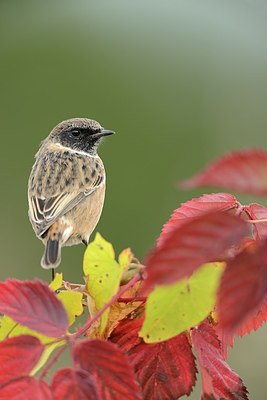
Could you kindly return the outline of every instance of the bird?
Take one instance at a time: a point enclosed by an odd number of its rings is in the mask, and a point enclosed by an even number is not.
[[[44,243],[45,249],[41,262],[41,266],[46,269],[52,269],[52,280],[54,276],[54,269],[61,263],[61,247],[83,243],[87,246],[91,235],[97,224],[101,215],[105,197],[106,177],[104,165],[97,153],[98,147],[105,136],[113,135],[114,131],[104,129],[96,120],[84,118],[72,118],[61,122],[55,126],[47,137],[41,144],[37,154],[29,177],[28,188],[29,219],[36,235]]]

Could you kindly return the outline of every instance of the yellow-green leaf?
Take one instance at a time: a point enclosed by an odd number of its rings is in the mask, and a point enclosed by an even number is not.
[[[63,274],[61,273],[56,273],[54,280],[51,282],[49,286],[51,290],[55,291],[59,289],[62,285],[63,279]]]
[[[112,245],[108,242],[97,232],[94,241],[88,245],[84,255],[83,269],[85,275],[89,275],[91,273],[92,265],[97,269],[99,265],[98,262],[101,261],[101,263],[112,263],[115,259],[115,253]]]
[[[14,329],[17,327],[23,328],[25,327],[23,327],[14,321],[10,318],[4,315],[1,320],[0,335],[0,341],[1,341],[8,337],[16,336],[22,334],[22,332],[20,333],[14,334]],[[28,329],[29,328],[25,328],[26,329]]]
[[[9,317],[5,315],[4,315],[1,322],[0,335],[0,341],[3,340],[8,337],[10,338],[16,336],[20,335],[25,334],[31,335],[37,337],[41,342],[45,344],[55,340],[55,338],[45,336],[37,332],[17,323]]]
[[[69,326],[73,324],[77,316],[81,315],[83,311],[82,300],[83,294],[76,291],[71,290],[67,290],[59,293],[58,293],[57,297],[61,300],[67,312],[69,320]]]
[[[112,245],[108,242],[98,233],[97,233],[94,241],[89,244],[84,255],[84,262],[83,267],[85,275],[88,276],[87,289],[90,296],[94,299],[96,310],[100,310],[117,292],[119,288],[124,266],[120,265],[115,259],[115,253]],[[108,315],[109,309],[101,316],[100,329],[100,333],[104,332],[108,319]]]
[[[145,320],[139,335],[148,343],[160,342],[169,339],[190,328],[200,323],[211,312],[214,307],[216,299],[216,293],[221,275],[223,270],[223,263],[212,263],[204,265],[193,274],[189,279],[185,279],[173,284],[156,287],[149,296],[146,305]]]
[[[30,375],[33,376],[45,365],[50,356],[56,348],[58,348],[62,346],[66,343],[65,340],[63,340],[59,342],[55,342],[45,346],[45,349],[41,357],[38,362],[35,366],[33,370],[31,371]]]
[[[132,261],[133,257],[133,254],[130,248],[125,248],[127,249],[122,250],[120,254],[119,255],[118,260],[119,264],[124,268],[122,269],[126,269]]]

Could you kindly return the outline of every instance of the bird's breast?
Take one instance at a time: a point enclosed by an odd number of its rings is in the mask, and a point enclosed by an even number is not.
[[[88,241],[91,234],[95,228],[100,218],[103,207],[105,195],[105,185],[104,182],[101,186],[96,189],[93,193],[88,196],[73,209],[65,215],[66,220],[70,221],[73,228],[72,234],[67,243],[65,244],[68,245],[72,244],[75,242],[79,243],[83,240]]]

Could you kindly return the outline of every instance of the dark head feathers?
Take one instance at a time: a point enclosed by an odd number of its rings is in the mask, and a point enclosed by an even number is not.
[[[111,135],[115,132],[106,130],[96,121],[91,119],[83,118],[72,118],[64,121],[55,126],[48,137],[48,142],[51,141],[73,151],[82,151],[92,155],[96,154],[97,149],[101,141],[103,136]]]
[[[91,131],[99,131],[104,128],[96,121],[91,119],[83,118],[74,118],[63,121],[54,127],[50,134],[50,138],[58,137],[61,133],[65,131],[69,131],[73,129],[81,129]]]

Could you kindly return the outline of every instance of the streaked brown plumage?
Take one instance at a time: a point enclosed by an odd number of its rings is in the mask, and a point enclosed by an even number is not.
[[[37,154],[29,179],[28,189],[29,217],[34,230],[38,238],[42,240],[45,245],[45,251],[41,263],[44,268],[55,268],[60,264],[61,250],[62,245],[72,245],[82,242],[86,244],[100,217],[104,201],[105,191],[105,172],[103,162],[97,154],[97,149],[103,137],[114,133],[103,129],[99,123],[93,120],[82,118],[75,118],[62,122],[53,129],[50,134],[43,142]]]

